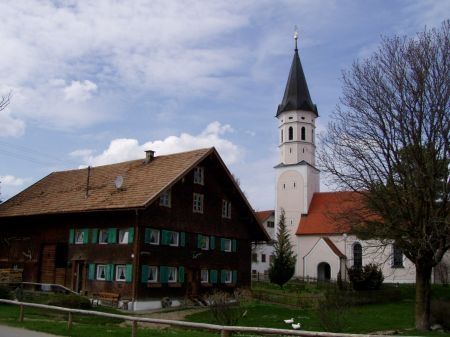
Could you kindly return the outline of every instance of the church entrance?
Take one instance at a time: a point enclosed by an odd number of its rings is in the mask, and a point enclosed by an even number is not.
[[[322,262],[318,264],[317,269],[317,277],[319,281],[329,281],[331,278],[331,268],[329,264],[325,262]]]

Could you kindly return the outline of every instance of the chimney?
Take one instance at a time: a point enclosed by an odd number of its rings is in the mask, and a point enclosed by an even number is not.
[[[145,153],[146,154],[145,163],[149,163],[150,162],[154,159],[155,153],[155,151],[151,150],[146,150]]]

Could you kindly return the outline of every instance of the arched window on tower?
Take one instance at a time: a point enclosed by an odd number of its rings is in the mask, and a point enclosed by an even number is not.
[[[355,243],[353,246],[353,267],[357,268],[361,268],[362,266],[362,247],[360,243]]]
[[[301,140],[305,140],[306,138],[306,131],[305,127],[302,127],[301,130]]]
[[[288,140],[293,140],[293,127],[289,127],[288,132],[289,133],[288,136]]]
[[[281,144],[283,141],[283,129],[281,129]]]

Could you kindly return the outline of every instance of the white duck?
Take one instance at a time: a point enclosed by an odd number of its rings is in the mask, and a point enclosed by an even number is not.
[[[292,319],[287,319],[283,321],[287,324],[292,324],[294,322],[294,318],[290,318]]]
[[[298,330],[296,329],[300,329],[301,325],[300,323],[294,324],[293,322],[292,327],[292,328]]]

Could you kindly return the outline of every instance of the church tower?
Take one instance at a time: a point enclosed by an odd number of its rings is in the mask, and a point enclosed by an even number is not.
[[[298,33],[296,31],[294,35],[295,43],[295,51],[287,83],[282,101],[277,110],[276,117],[278,119],[280,163],[275,167],[276,173],[276,221],[278,221],[281,209],[285,210],[286,226],[290,233],[293,246],[298,259],[298,251],[296,233],[301,215],[307,213],[313,194],[320,189],[319,171],[315,166],[315,154],[316,150],[315,139],[315,120],[318,116],[317,108],[311,99],[297,48]],[[300,271],[297,266],[295,275],[299,275]]]

